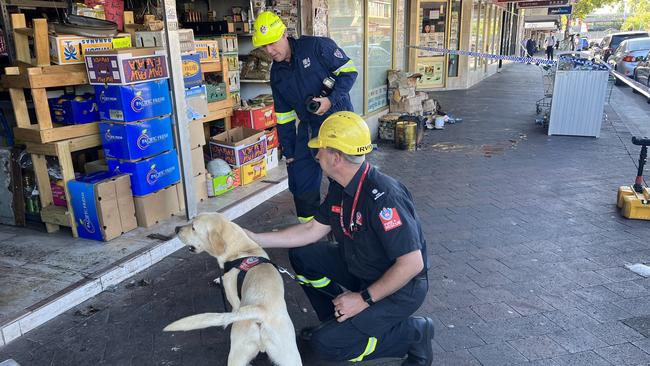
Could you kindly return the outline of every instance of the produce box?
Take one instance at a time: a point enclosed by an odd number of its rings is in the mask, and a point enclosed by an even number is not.
[[[226,83],[220,83],[214,84],[208,83],[206,85],[207,99],[208,103],[224,100],[227,98],[226,87]]]
[[[196,175],[193,179],[194,187],[194,191],[196,200],[200,202],[208,198],[207,182],[207,178],[205,170],[202,174]]]
[[[52,62],[61,65],[84,63],[84,56],[89,52],[108,50],[113,49],[112,37],[99,38],[95,38],[72,35],[49,35],[49,51]]]
[[[230,89],[231,92],[239,91],[240,89],[240,71],[228,71],[228,74]]]
[[[63,124],[81,124],[99,121],[99,116],[98,107],[95,99],[95,95],[91,93],[87,93],[83,95],[63,94],[62,96],[48,99],[51,114],[53,122]]]
[[[178,157],[176,150],[173,150],[142,160],[134,162],[109,159],[107,161],[110,172],[123,173],[130,173],[132,190],[134,196],[143,196],[179,182],[180,178],[180,173]]]
[[[200,55],[201,62],[220,62],[219,53],[218,41],[214,40],[194,40],[194,51]]]
[[[252,183],[266,176],[267,171],[266,166],[266,157],[258,160],[242,165],[240,169],[241,171],[241,185],[244,186]]]
[[[278,132],[276,127],[273,127],[265,130],[265,133],[267,141],[267,151],[278,147],[279,145],[279,139]]]
[[[135,209],[135,215],[137,219],[137,225],[141,227],[149,227],[176,214],[179,214],[184,208],[183,192],[181,182],[140,197],[134,197]]]
[[[225,35],[220,37],[221,45],[221,52],[224,53],[237,53],[238,51],[238,41],[237,36],[233,35]]]
[[[94,85],[95,93],[99,108],[99,115],[101,120],[105,120],[121,122],[129,122],[157,117],[172,113],[170,93],[167,80],[158,80],[124,86],[118,85],[105,85],[107,86]]]
[[[239,70],[239,59],[238,55],[229,55],[225,56],[225,58],[226,63],[227,62],[229,71],[234,71]]]
[[[198,147],[191,150],[191,156],[193,172],[193,176],[196,176],[206,171],[204,155],[202,147]]]
[[[224,175],[215,177],[209,176],[209,179],[211,179],[211,183],[212,191],[208,186],[208,194],[210,197],[214,196],[218,196],[226,193],[241,185],[240,168],[233,168],[229,174]]]
[[[215,159],[219,158],[234,166],[239,166],[258,159],[267,153],[265,132],[247,128],[238,127],[226,131],[211,138],[210,144],[211,158]]]
[[[186,54],[181,56],[182,60],[183,76],[184,80],[185,88],[189,88],[201,85],[203,82],[202,78],[203,78],[200,60],[200,55],[197,53],[192,53],[190,54]]]
[[[137,226],[135,215],[134,201],[131,191],[130,181],[127,175],[117,175],[106,172],[101,172],[73,180],[68,182],[68,189],[74,214],[77,224],[78,235],[83,238],[108,241],[136,228]]]
[[[267,171],[275,168],[279,165],[279,162],[278,147],[268,150],[266,157],[266,169]]]
[[[261,130],[275,126],[277,123],[273,105],[269,105],[265,106],[260,106],[236,109],[233,111],[233,115],[231,121],[233,127],[243,127]]]
[[[55,181],[50,181],[50,187],[52,192],[53,204],[56,206],[67,207],[67,199],[65,193],[64,185],[62,180]]]
[[[161,30],[162,31],[135,31],[135,37],[136,47],[140,48],[153,47],[159,47],[164,48],[166,47],[165,32]],[[192,29],[179,29],[178,31],[180,43],[180,53],[195,52],[194,37]]]
[[[100,130],[100,134],[105,155],[108,158],[128,160],[137,160],[148,157],[173,149],[174,145],[171,117],[169,116],[162,117],[129,123],[100,122],[99,126]]]
[[[187,118],[190,120],[194,120],[201,119],[207,117],[209,112],[208,108],[207,91],[205,85],[193,87],[191,88],[185,89],[186,111]]]
[[[189,121],[188,124],[189,124],[190,146],[191,149],[202,146],[206,145],[205,133],[203,123],[200,121]]]
[[[87,55],[85,60],[89,81],[91,85],[126,85],[148,81],[166,79],[168,78],[167,60],[166,51],[161,48],[122,48],[96,52]]]

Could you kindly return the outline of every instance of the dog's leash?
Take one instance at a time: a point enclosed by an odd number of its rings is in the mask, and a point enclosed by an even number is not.
[[[277,265],[273,264],[279,272],[286,275],[296,282],[301,285],[304,285],[304,282],[299,280],[298,278],[287,269],[281,266]],[[323,289],[324,288],[317,288],[312,286],[313,289],[325,294],[334,299],[338,296],[333,294],[328,291]]]

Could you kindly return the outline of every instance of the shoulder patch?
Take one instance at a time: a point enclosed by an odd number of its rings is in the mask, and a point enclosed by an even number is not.
[[[401,219],[398,213],[396,208],[389,208],[383,207],[379,214],[379,217],[385,231],[386,232],[396,228],[402,225]]]
[[[334,56],[340,59],[343,59],[344,57],[344,56],[340,49],[337,48],[334,53]]]

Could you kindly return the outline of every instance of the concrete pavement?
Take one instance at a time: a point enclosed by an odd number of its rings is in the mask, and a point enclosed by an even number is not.
[[[369,159],[385,172],[402,180],[414,195],[428,243],[430,292],[419,312],[433,318],[437,327],[434,341],[435,365],[650,365],[650,281],[626,269],[625,264],[650,262],[650,222],[625,220],[616,212],[615,199],[617,186],[633,182],[638,149],[629,143],[631,123],[608,105],[600,139],[546,135],[540,126],[534,125],[535,101],[542,95],[541,72],[533,65],[514,64],[469,90],[435,93],[444,110],[464,119],[463,123],[446,126],[444,130],[427,132],[422,150],[415,152],[399,151],[384,143]],[[11,357],[23,365],[224,365],[228,351],[228,332],[220,329],[170,334],[160,332],[166,324],[183,316],[206,311],[223,311],[220,294],[210,281],[217,276],[216,261],[206,255],[193,256],[182,249],[156,265],[71,310],[0,349],[0,361]],[[292,202],[287,192],[277,195],[235,222],[256,232],[287,225]],[[287,304],[296,329],[316,323],[316,317],[298,286],[285,279]],[[322,365],[307,348],[302,348],[304,365]],[[270,250],[272,260],[287,265],[286,251]],[[370,364],[399,365],[399,360],[379,360]],[[620,105],[619,94],[612,95],[612,105]],[[269,365],[262,356],[253,365]]]

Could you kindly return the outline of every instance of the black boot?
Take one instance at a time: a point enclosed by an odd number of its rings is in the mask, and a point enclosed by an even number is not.
[[[431,366],[433,359],[433,353],[432,342],[434,335],[434,327],[432,319],[425,317],[414,317],[416,327],[421,335],[421,338],[415,343],[410,346],[406,360],[402,364],[402,366]]]

